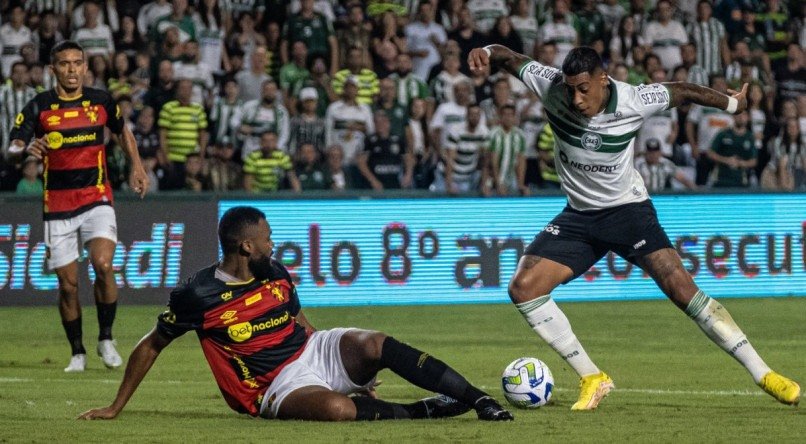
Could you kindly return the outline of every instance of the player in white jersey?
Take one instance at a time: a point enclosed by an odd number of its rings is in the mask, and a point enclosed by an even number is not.
[[[735,114],[747,108],[747,86],[729,96],[708,88],[684,82],[631,86],[608,77],[598,54],[590,47],[575,47],[565,59],[561,70],[542,65],[499,44],[471,50],[469,57],[470,70],[475,72],[493,65],[516,75],[542,98],[548,122],[555,135],[555,164],[569,204],[528,246],[509,285],[509,295],[529,324],[581,376],[580,397],[571,410],[592,410],[614,386],[612,379],[594,364],[572,331],[569,321],[550,296],[552,290],[584,273],[610,250],[639,266],[652,277],[668,298],[693,319],[709,338],[745,367],[759,386],[783,404],[798,404],[801,390],[797,383],[771,370],[761,358],[724,307],[697,287],[659,223],[640,174],[632,166],[635,137],[645,118],[655,113],[687,103],[720,108]]]

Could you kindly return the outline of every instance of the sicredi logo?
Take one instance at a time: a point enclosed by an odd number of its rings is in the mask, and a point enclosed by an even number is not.
[[[172,288],[178,284],[180,274],[185,231],[185,223],[153,223],[149,240],[136,240],[127,245],[119,241],[112,260],[116,283],[119,288],[127,287],[132,289],[155,288]],[[31,224],[0,224],[0,290],[26,290],[31,289],[39,291],[58,289],[58,279],[55,273],[48,271],[46,262],[47,250],[44,242],[30,242]],[[90,280],[94,280],[95,274],[88,260],[80,263],[87,266]]]

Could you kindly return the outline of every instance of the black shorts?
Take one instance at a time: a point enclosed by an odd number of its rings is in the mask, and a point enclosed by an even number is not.
[[[573,270],[573,276],[569,281],[583,274],[611,250],[623,258],[636,265],[639,258],[661,249],[672,248],[672,244],[660,224],[654,207],[649,199],[641,202],[628,204],[602,210],[588,211],[579,211],[568,206],[545,227],[526,248],[525,254],[543,257],[567,266]]]

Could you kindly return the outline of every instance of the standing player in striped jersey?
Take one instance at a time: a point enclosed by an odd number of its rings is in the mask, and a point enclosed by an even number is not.
[[[112,204],[112,190],[108,179],[104,141],[106,127],[116,136],[131,162],[130,187],[143,198],[148,189],[149,179],[141,163],[133,134],[124,124],[119,107],[107,92],[83,86],[87,65],[82,47],[73,41],[63,41],[51,50],[51,67],[57,80],[56,88],[37,94],[16,117],[9,151],[16,154],[26,153],[42,160],[44,167],[44,220],[48,265],[56,273],[59,284],[59,308],[62,322],[72,349],[72,358],[65,372],[80,372],[86,368],[86,352],[83,345],[81,311],[78,295],[78,258],[84,247],[88,247],[90,260],[96,275],[94,290],[99,326],[99,342],[97,350],[104,364],[110,368],[120,367],[122,360],[115,348],[111,332],[117,306],[117,289],[112,263],[117,241],[116,219]]]
[[[167,311],[158,316],[156,327],[141,340],[132,352],[124,377],[113,403],[107,407],[90,410],[80,415],[81,419],[113,419],[120,413],[161,352],[175,339],[190,331],[195,331],[214,377],[227,404],[237,412],[265,418],[329,421],[441,418],[460,415],[474,408],[480,420],[510,421],[514,417],[493,399],[440,360],[380,332],[346,328],[316,331],[303,313],[291,276],[279,261],[272,259],[274,243],[271,237],[272,232],[264,213],[252,207],[233,207],[222,216],[217,230],[224,259],[201,270],[171,293]],[[346,396],[358,392],[374,395],[375,375],[385,367],[416,386],[442,395],[407,404],[390,403],[372,396]]]
[[[663,292],[700,327],[711,340],[745,367],[759,386],[783,404],[798,404],[801,390],[797,383],[771,370],[758,354],[724,307],[697,287],[661,226],[642,179],[633,166],[635,136],[646,118],[657,112],[689,102],[739,113],[747,108],[747,85],[731,96],[695,84],[680,82],[634,86],[609,78],[596,51],[588,47],[574,48],[565,59],[561,70],[544,66],[499,44],[470,51],[469,64],[472,70],[480,70],[491,64],[517,76],[542,98],[549,125],[555,136],[555,164],[569,204],[527,247],[509,284],[509,295],[529,324],[581,376],[580,395],[572,410],[593,410],[614,386],[613,381],[594,364],[572,331],[569,321],[550,296],[551,291],[583,274],[611,250],[641,268],[653,278]]]
[[[437,168],[435,182],[431,187],[431,191],[444,192],[452,194],[481,191],[483,195],[490,195],[490,190],[487,181],[481,172],[486,170],[487,152],[489,144],[489,131],[487,127],[482,121],[482,112],[480,106],[474,102],[467,106],[467,111],[465,123],[461,125],[453,125],[446,129],[447,133],[446,142],[442,145],[441,160]]]
[[[525,183],[526,162],[525,153],[525,144],[526,138],[524,132],[516,126],[517,121],[515,107],[509,103],[499,109],[501,124],[490,131],[489,140],[489,148],[491,159],[490,165],[492,170],[492,176],[495,189],[498,194],[503,196],[518,192],[522,195],[529,195],[529,190]]]
[[[13,63],[11,70],[11,82],[0,86],[0,131],[2,131],[2,140],[0,140],[0,146],[8,147],[10,143],[9,136],[15,121],[15,117],[19,114],[27,103],[36,95],[36,91],[31,87],[27,85],[29,77],[28,68],[22,61]]]
[[[718,20],[712,16],[712,6],[710,0],[700,0],[697,6],[697,22],[689,24],[688,32],[696,46],[697,52],[697,65],[702,66],[708,75],[723,72],[723,62],[725,67],[730,64],[731,51],[728,45],[726,33],[724,25]]]

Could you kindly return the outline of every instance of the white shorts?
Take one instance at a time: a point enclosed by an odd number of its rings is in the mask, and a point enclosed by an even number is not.
[[[341,337],[347,332],[356,329],[346,328],[334,328],[336,329],[318,331],[314,332],[309,339],[305,349],[298,359],[287,366],[280,372],[267,389],[260,410],[260,416],[268,419],[276,418],[280,406],[285,398],[292,392],[300,388],[308,386],[319,386],[345,395],[373,387],[374,379],[362,387],[357,385],[350,379],[344,366],[339,348]]]
[[[84,245],[91,240],[97,238],[105,238],[117,243],[117,230],[115,213],[113,207],[109,205],[100,205],[74,217],[67,219],[44,221],[45,241],[48,251],[48,268],[52,270],[65,266],[78,259],[81,255]]]

